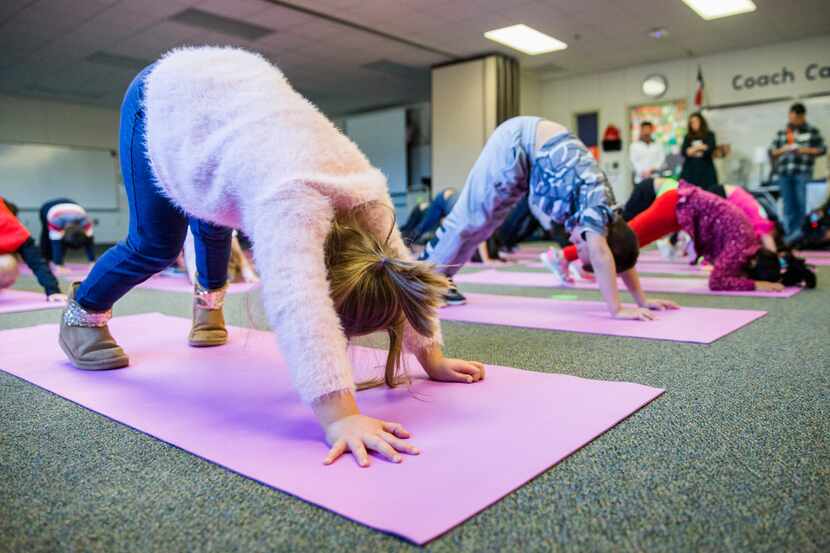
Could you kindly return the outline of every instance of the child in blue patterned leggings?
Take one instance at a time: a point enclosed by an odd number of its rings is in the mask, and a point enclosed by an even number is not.
[[[454,207],[420,257],[436,264],[450,278],[468,261],[478,245],[489,237],[501,224],[515,203],[527,192],[532,213],[546,225],[551,221],[564,225],[584,264],[592,267],[604,299],[613,317],[646,320],[655,318],[650,311],[677,307],[673,302],[646,299],[634,268],[638,255],[637,239],[620,215],[607,179],[586,147],[563,126],[537,117],[515,117],[501,124],[492,134],[475,164]],[[626,309],[620,302],[616,278],[618,273],[639,307]],[[465,299],[455,288],[446,297],[449,304],[463,304]]]

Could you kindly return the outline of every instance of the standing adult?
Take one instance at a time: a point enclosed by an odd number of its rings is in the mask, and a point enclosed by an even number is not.
[[[629,155],[635,174],[635,185],[645,179],[653,177],[663,165],[665,161],[665,153],[662,145],[655,142],[652,135],[654,128],[653,124],[649,121],[643,121],[640,126],[639,140],[633,143],[630,148]]]
[[[773,184],[779,188],[784,203],[784,217],[785,243],[791,244],[803,238],[803,226],[806,215],[806,191],[807,185],[812,176],[815,158],[826,153],[826,148],[822,137],[818,129],[808,124],[806,120],[806,107],[800,103],[796,103],[791,106],[788,116],[788,124],[786,128],[778,131],[769,148],[769,153],[773,161]]]
[[[715,134],[709,129],[708,124],[701,113],[695,112],[688,117],[688,132],[683,142],[681,150],[684,160],[680,178],[707,191],[714,191],[718,183],[717,173],[713,160],[713,155],[717,146]]]

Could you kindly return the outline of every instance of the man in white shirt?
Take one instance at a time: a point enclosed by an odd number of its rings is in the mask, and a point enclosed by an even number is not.
[[[651,121],[643,121],[640,126],[640,140],[631,145],[629,155],[635,174],[635,184],[643,180],[652,176],[664,164],[665,158],[665,153],[662,146],[654,141],[652,137],[653,127]]]

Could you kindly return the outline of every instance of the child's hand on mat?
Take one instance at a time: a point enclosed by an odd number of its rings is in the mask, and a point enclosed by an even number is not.
[[[646,307],[621,307],[615,315],[615,318],[622,319],[648,321],[655,319],[655,315]]]
[[[778,292],[783,291],[784,287],[783,284],[777,282],[759,281],[755,281],[756,290],[761,291],[767,291]]]
[[[679,305],[673,301],[660,299],[648,299],[643,307],[656,311],[670,310],[679,309]]]
[[[455,382],[472,383],[484,379],[485,375],[485,369],[483,363],[451,358],[443,358],[432,364],[429,368],[425,367],[426,372],[432,380],[447,382]]]
[[[47,295],[47,302],[66,302],[68,298],[65,294],[60,293],[56,293],[56,294]]]
[[[369,467],[369,457],[367,449],[375,451],[391,462],[400,463],[403,459],[399,452],[415,455],[420,453],[418,449],[412,445],[405,443],[403,439],[409,438],[410,434],[400,424],[381,420],[359,414],[355,414],[340,419],[329,424],[325,427],[326,439],[331,448],[323,463],[329,465],[346,452],[350,450],[360,467]]]
[[[444,357],[442,350],[440,345],[435,345],[430,348],[417,353],[416,357],[428,375],[432,380],[448,382],[461,382],[472,383],[483,379],[485,375],[485,369],[482,363]]]
[[[376,451],[391,461],[397,463],[403,460],[398,452],[416,455],[420,452],[413,446],[401,441],[411,436],[400,424],[384,421],[361,415],[357,406],[354,395],[350,392],[333,393],[319,399],[311,405],[325,431],[326,441],[331,447],[323,463],[327,465],[332,463],[346,452],[350,451],[360,466],[365,467],[369,465],[368,449]]]

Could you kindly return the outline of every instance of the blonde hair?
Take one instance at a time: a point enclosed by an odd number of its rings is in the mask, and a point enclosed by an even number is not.
[[[342,326],[347,337],[361,336],[384,329],[389,335],[389,348],[383,380],[389,388],[399,384],[398,374],[402,364],[402,352],[405,322],[409,323],[418,334],[429,338],[434,335],[433,321],[448,286],[447,278],[436,272],[431,264],[402,259],[389,242],[392,232],[382,241],[364,229],[355,217],[336,217],[325,244],[325,256],[331,295]],[[357,385],[360,390],[381,384],[379,379]]]

